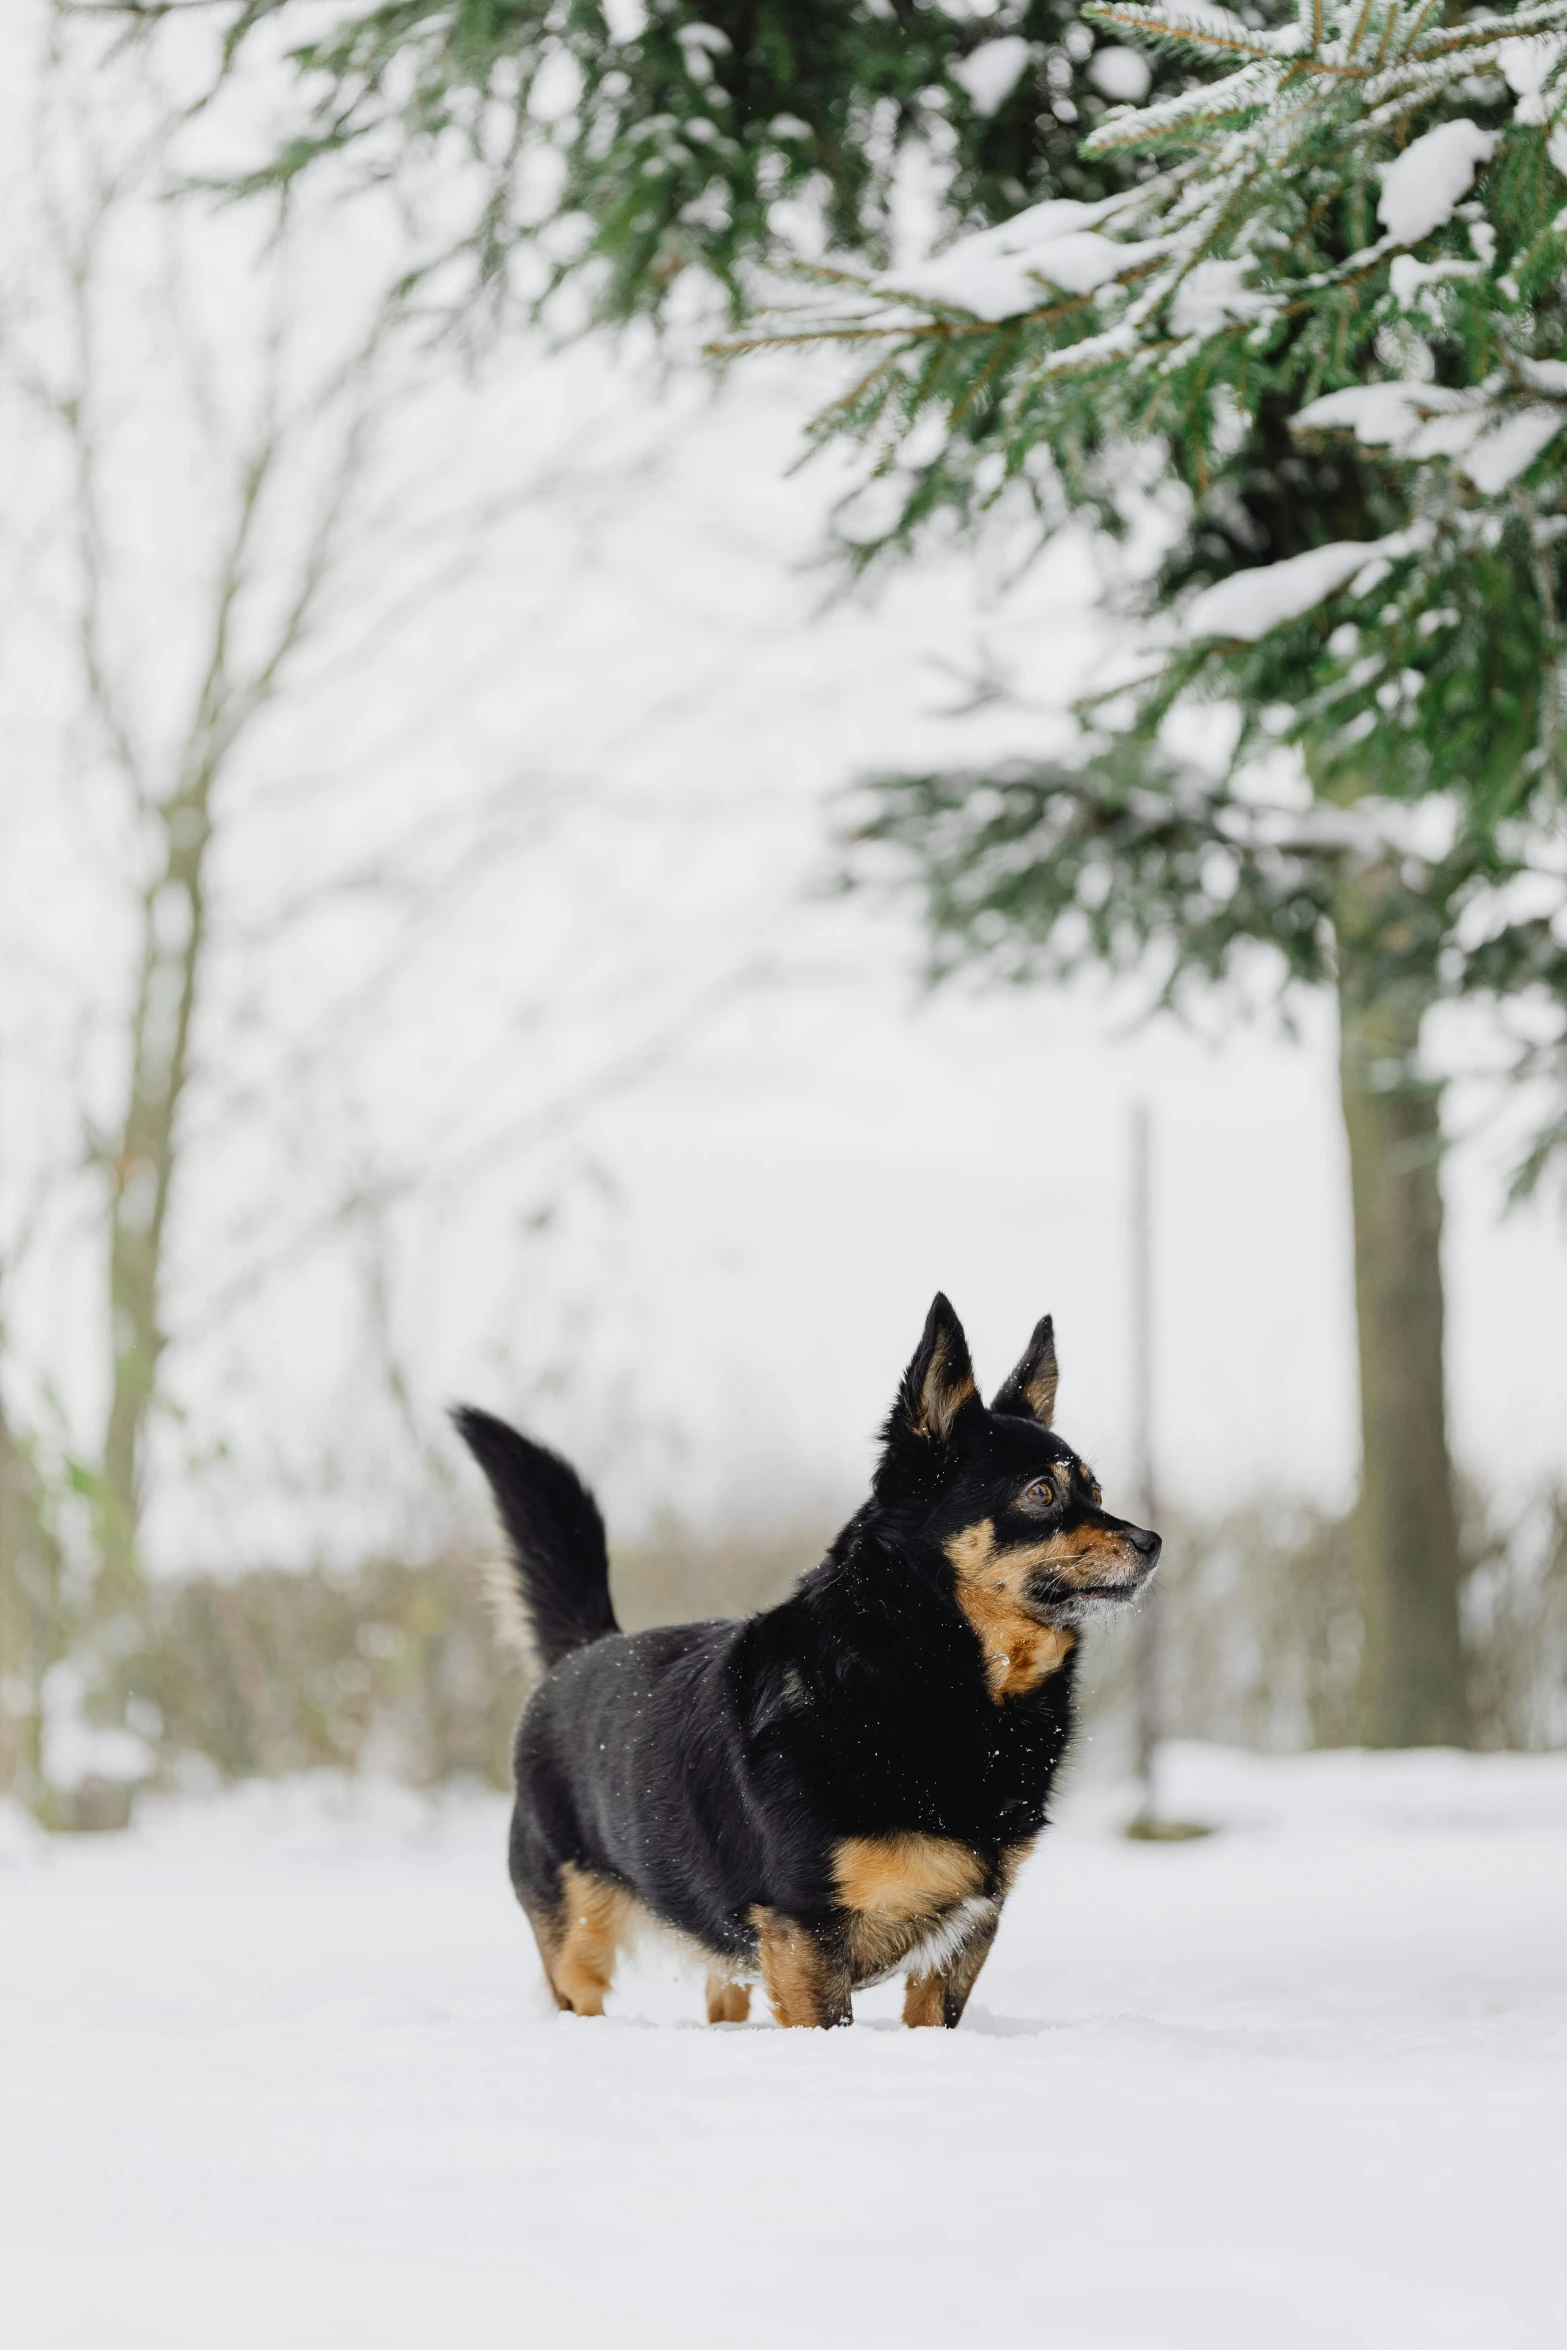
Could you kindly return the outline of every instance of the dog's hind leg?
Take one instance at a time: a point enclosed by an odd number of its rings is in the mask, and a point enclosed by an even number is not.
[[[533,1933],[545,1979],[557,2007],[564,2012],[572,2012],[571,2001],[557,1981],[554,1969],[561,1942],[556,1913],[540,1911],[530,1903],[524,1906]]]
[[[969,1996],[992,1946],[999,1921],[998,1915],[979,1926],[948,1966],[938,1973],[908,1978],[903,2013],[904,2024],[913,2027],[936,2026],[956,2028]]]
[[[580,2016],[602,2016],[620,1945],[630,1923],[633,1898],[623,1885],[567,1862],[560,1870],[560,1896],[552,1914],[532,1918],[547,1978],[559,2007]]]
[[[759,1904],[751,1911],[763,1979],[776,2020],[784,2027],[845,2025],[852,2022],[850,1954],[844,1932],[834,1925],[812,1927]]]
[[[709,1969],[706,1979],[706,2010],[709,2023],[743,2023],[748,2020],[750,2008],[750,1987],[717,1969]]]

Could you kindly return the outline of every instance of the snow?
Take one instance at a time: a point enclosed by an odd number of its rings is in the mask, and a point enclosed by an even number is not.
[[[602,0],[604,17],[611,39],[618,44],[627,45],[639,39],[646,29],[648,16],[645,0]]]
[[[1075,294],[1092,292],[1157,247],[1121,242],[1099,233],[1100,224],[1127,208],[1130,198],[1121,195],[1090,204],[1064,199],[1041,202],[994,228],[963,237],[938,256],[885,274],[877,283],[883,290],[967,309],[977,317],[999,319],[1040,306],[1046,286]]]
[[[701,22],[689,22],[676,28],[675,37],[685,51],[698,50],[714,54],[723,54],[730,51],[732,44],[729,36],[719,27]]]
[[[1430,263],[1422,262],[1406,252],[1393,258],[1389,271],[1391,292],[1399,307],[1408,309],[1416,301],[1422,288],[1430,284],[1476,276],[1481,273],[1482,265],[1479,261],[1466,261],[1449,257]]]
[[[1405,447],[1429,419],[1455,414],[1472,415],[1479,394],[1419,381],[1393,380],[1351,387],[1322,396],[1301,409],[1294,420],[1296,429],[1350,429],[1367,445]]]
[[[1481,438],[1455,457],[1455,461],[1483,495],[1497,495],[1521,475],[1562,428],[1567,419],[1561,411],[1533,404],[1512,410]]]
[[[1158,9],[1153,17],[1142,17],[1137,28],[1159,35],[1173,35],[1190,40],[1195,47],[1206,48],[1216,43],[1253,55],[1293,56],[1303,44],[1300,24],[1293,22],[1268,30],[1247,22],[1240,14],[1211,0],[1182,0],[1179,6]],[[1118,11],[1119,22],[1128,27],[1135,23],[1132,15]]]
[[[1172,32],[1214,37],[1250,48],[1272,47],[1292,50],[1299,39],[1296,26],[1282,27],[1282,33],[1262,33],[1247,24],[1236,12],[1217,4],[1215,0],[1183,0],[1180,6],[1158,12],[1159,26]]]
[[[951,77],[967,92],[977,112],[987,117],[995,113],[1011,92],[1033,55],[1031,44],[1021,36],[1010,35],[984,43],[950,68]]]
[[[1526,469],[1567,422],[1567,412],[1535,402],[1496,407],[1479,388],[1464,390],[1418,382],[1395,381],[1351,387],[1323,396],[1301,410],[1294,421],[1298,429],[1349,429],[1364,445],[1393,447],[1401,456],[1417,461],[1446,456],[1486,495],[1497,495]]]
[[[1560,60],[1567,43],[1559,33],[1503,41],[1496,54],[1497,62],[1510,88],[1521,101],[1514,111],[1514,118],[1520,125],[1536,125],[1547,119],[1547,103],[1543,96],[1543,85]]]
[[[1351,1756],[1264,1760],[1187,1747],[1170,1753],[1164,1802],[1223,1831],[1187,1846],[1125,1844],[1112,1792],[1081,1784],[1021,1880],[968,2020],[956,2035],[901,2031],[895,1987],[866,1996],[851,2034],[700,2027],[698,1989],[651,1951],[601,2022],[546,2014],[528,1941],[503,1880],[503,1801],[298,1781],[161,1807],[123,1839],[0,1842],[1,2304],[8,2338],[38,2350],[224,2342],[225,2350],[509,2339],[599,2345],[939,2345],[998,2338],[1085,2350],[1379,2350],[1495,2343],[1528,2350],[1560,2340],[1559,2236],[1567,2014],[1567,1757]]]
[[[1255,315],[1265,304],[1264,299],[1244,285],[1250,262],[1244,259],[1201,261],[1181,280],[1170,308],[1169,321],[1170,331],[1180,337],[1207,337],[1229,323]]]
[[[1470,190],[1477,166],[1490,158],[1500,134],[1485,131],[1468,118],[1460,117],[1438,125],[1415,140],[1393,162],[1383,168],[1377,215],[1392,238],[1403,244],[1417,243],[1443,225]]]
[[[1151,81],[1151,68],[1146,58],[1136,50],[1120,46],[1109,46],[1096,51],[1088,66],[1088,77],[1104,96],[1121,103],[1138,104],[1146,97]]]
[[[91,1778],[136,1785],[150,1776],[156,1759],[146,1741],[129,1729],[93,1725],[83,1718],[82,1707],[87,1677],[79,1664],[68,1658],[54,1665],[45,1677],[41,1693],[43,1709],[42,1760],[50,1783],[61,1790],[76,1790]]]
[[[1409,533],[1373,542],[1331,542],[1275,564],[1254,567],[1235,574],[1196,595],[1184,616],[1185,632],[1190,639],[1208,636],[1256,642],[1275,628],[1297,618],[1353,580],[1358,572],[1408,551]]]

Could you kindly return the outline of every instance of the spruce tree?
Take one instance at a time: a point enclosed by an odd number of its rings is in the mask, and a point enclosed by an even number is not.
[[[1294,22],[1258,30],[1217,9],[1097,5],[1095,20],[1231,69],[1215,82],[1105,119],[1085,142],[1090,153],[1155,156],[1161,168],[1140,186],[1096,203],[1043,204],[901,276],[836,276],[829,297],[788,326],[871,345],[872,365],[819,430],[859,436],[896,504],[880,544],[905,542],[945,511],[967,518],[1016,494],[1081,501],[1115,524],[1127,441],[1152,440],[1187,494],[1188,524],[1152,599],[1145,674],[1129,722],[1094,727],[1075,770],[885,779],[869,831],[913,855],[943,949],[1034,977],[1081,961],[1158,963],[1166,995],[1225,975],[1245,946],[1272,946],[1282,975],[1336,986],[1355,1220],[1363,1447],[1361,1511],[1368,1737],[1393,1745],[1463,1736],[1459,1556],[1444,1407],[1439,1090],[1419,1059],[1429,1012],[1466,994],[1534,1012],[1514,1073],[1555,1073],[1557,1106],[1520,1170],[1526,1183],[1564,1138],[1567,905],[1561,844],[1566,378],[1560,284],[1567,247],[1567,8],[1450,19],[1413,0],[1305,0]],[[1171,708],[1199,694],[1239,711],[1239,738],[1222,776],[1176,771],[1158,747]],[[1267,784],[1281,748],[1297,753],[1300,789]]]

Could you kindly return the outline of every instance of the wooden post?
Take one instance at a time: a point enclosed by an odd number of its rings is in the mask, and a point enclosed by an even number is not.
[[[1157,1509],[1154,1443],[1154,1333],[1152,1211],[1152,1115],[1146,1100],[1133,1104],[1130,1125],[1130,1236],[1133,1482],[1137,1515],[1143,1526],[1156,1525]],[[1135,1771],[1139,1789],[1139,1819],[1151,1823],[1157,1814],[1156,1785],[1157,1751],[1160,1732],[1157,1585],[1143,1601],[1135,1624],[1134,1701]]]
[[[1130,1234],[1133,1482],[1137,1517],[1143,1525],[1158,1528],[1160,1516],[1156,1463],[1153,1181],[1153,1114],[1146,1100],[1134,1103],[1130,1123]],[[1205,1824],[1164,1817],[1158,1805],[1157,1764],[1162,1731],[1163,1601],[1157,1580],[1141,1601],[1133,1627],[1135,1771],[1139,1789],[1138,1807],[1125,1833],[1136,1840],[1182,1842],[1212,1833]]]

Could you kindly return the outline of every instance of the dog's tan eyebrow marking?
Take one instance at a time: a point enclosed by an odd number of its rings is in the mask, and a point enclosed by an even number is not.
[[[944,1547],[955,1572],[955,1595],[981,1645],[990,1695],[995,1703],[1029,1692],[1060,1668],[1077,1643],[1073,1631],[1040,1624],[1022,1605],[1022,1586],[1026,1575],[1039,1565],[1058,1563],[1066,1555],[1059,1546],[1073,1538],[1056,1535],[1043,1542],[998,1550],[993,1520],[985,1519],[953,1536]]]

